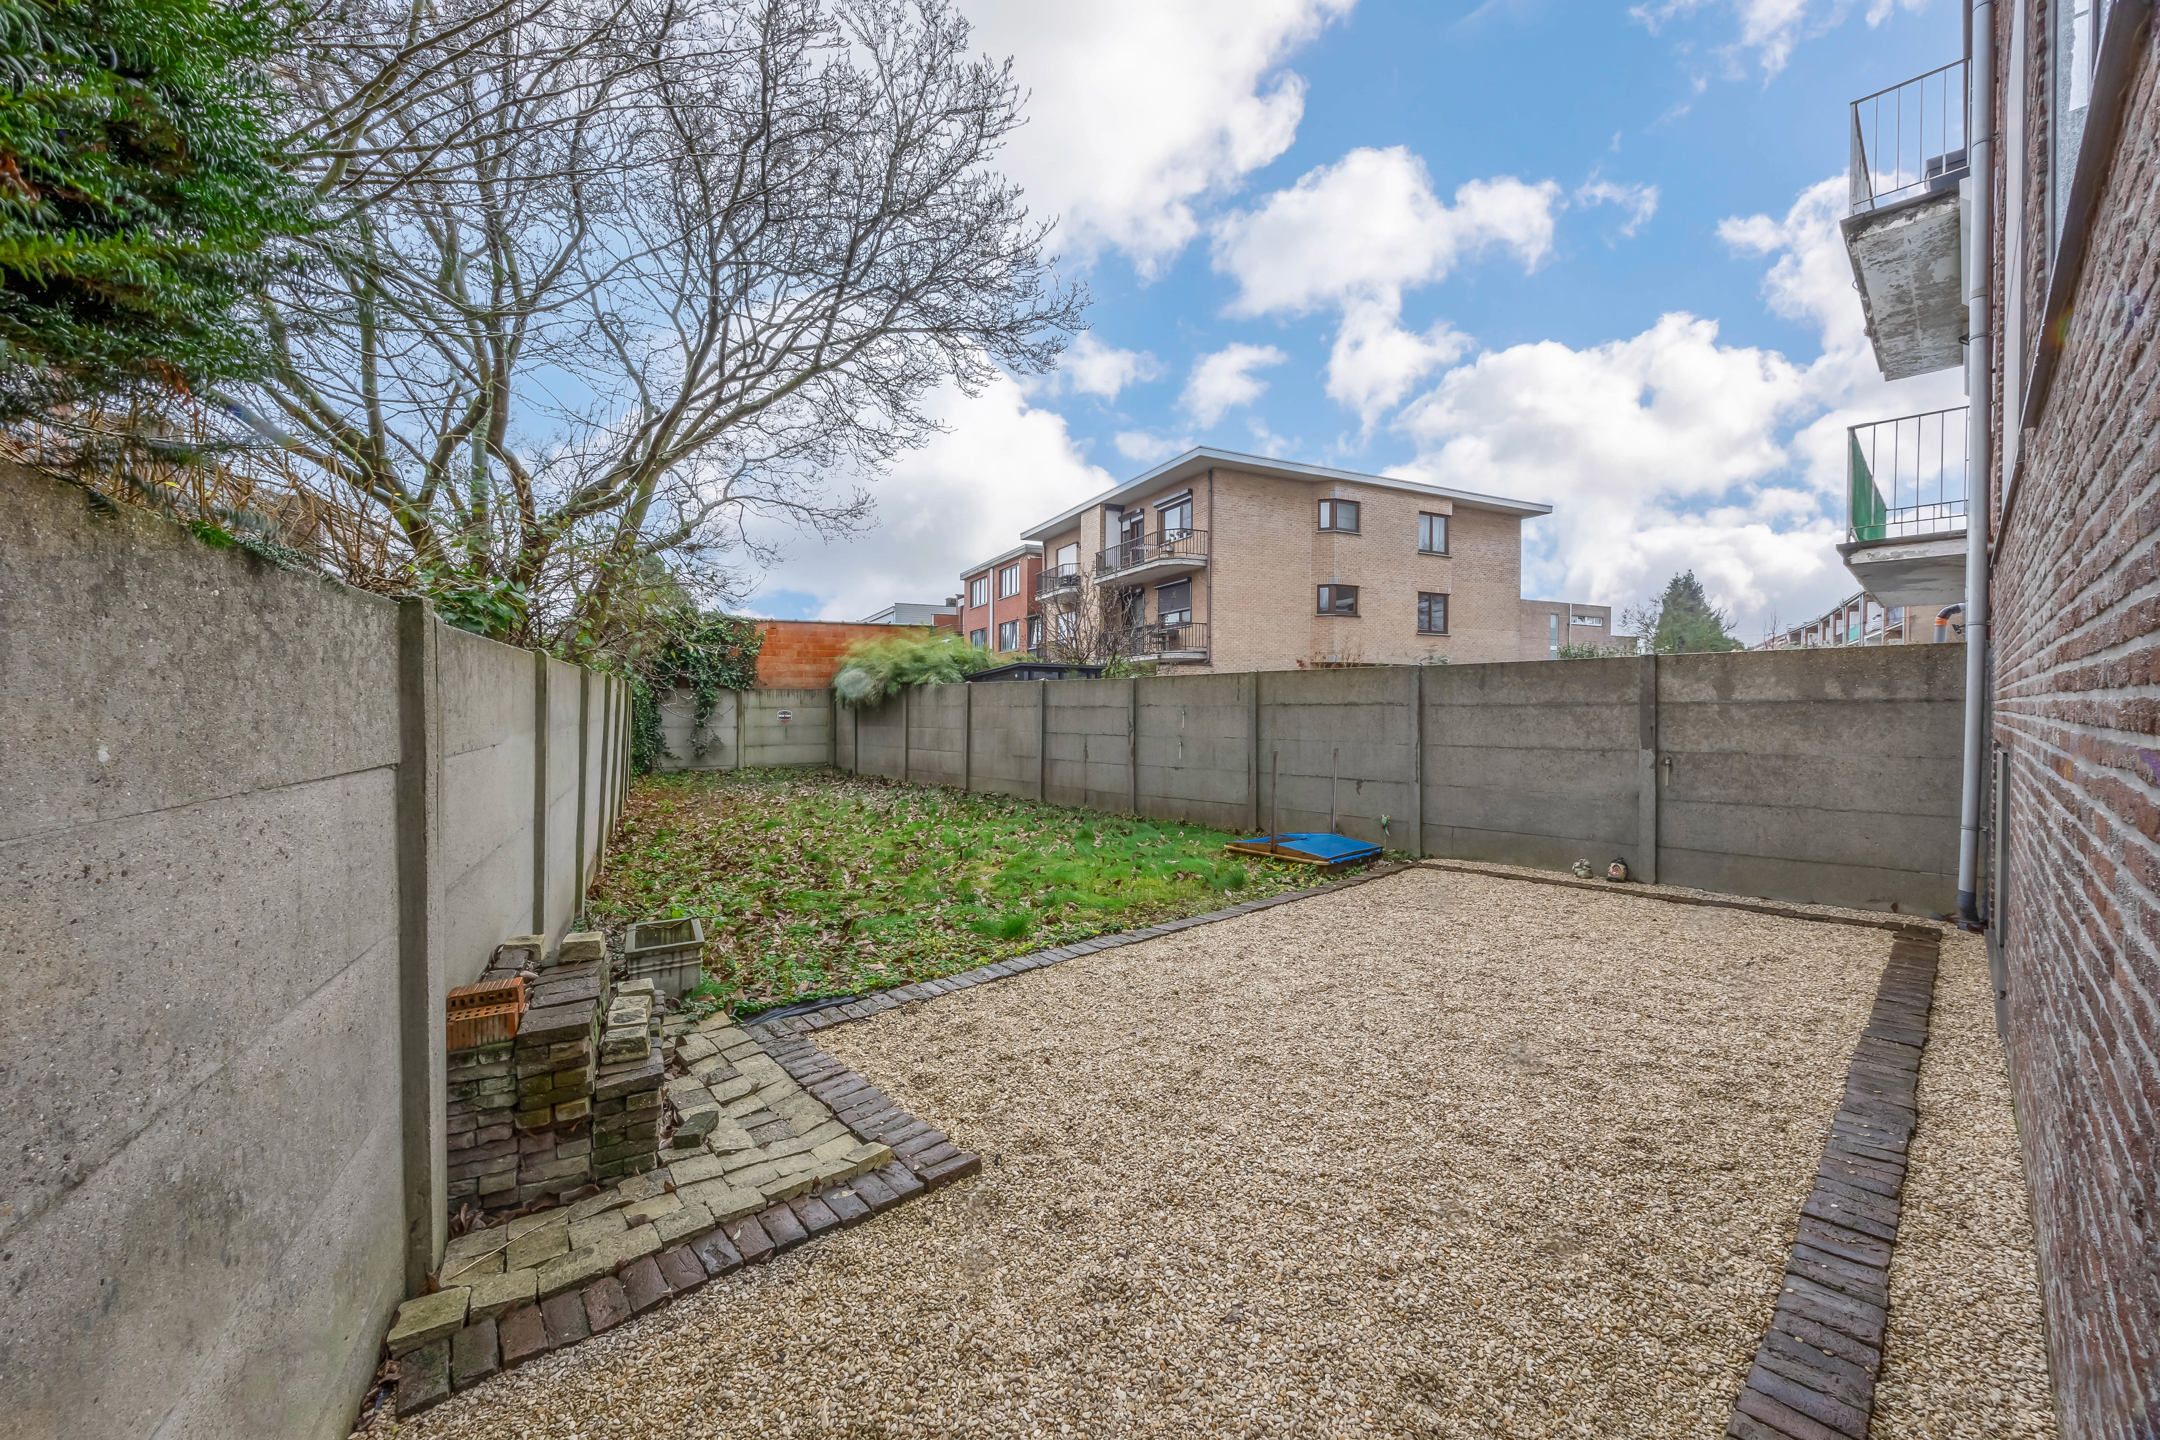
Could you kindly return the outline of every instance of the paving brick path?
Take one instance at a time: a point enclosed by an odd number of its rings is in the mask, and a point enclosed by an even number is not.
[[[437,1291],[403,1305],[385,1343],[397,1362],[396,1410],[408,1416],[494,1374],[600,1333],[689,1290],[976,1171],[980,1159],[954,1146],[943,1132],[894,1106],[888,1098],[806,1039],[771,1036],[764,1043],[722,1018],[673,1037],[674,1053],[690,1070],[668,1086],[693,1141],[661,1152],[663,1167],[632,1177],[580,1203],[520,1217],[460,1236],[447,1249]]]
[[[1907,1150],[1917,1122],[1917,1086],[1939,954],[1939,939],[1931,932],[1907,930],[1894,940],[1868,1023],[1853,1054],[1843,1099],[1800,1218],[1779,1301],[1726,1428],[1733,1440],[1866,1440],[1887,1320],[1889,1266],[1898,1232]]]

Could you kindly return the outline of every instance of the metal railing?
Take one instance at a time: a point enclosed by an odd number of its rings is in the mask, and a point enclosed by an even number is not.
[[[1145,623],[1135,627],[1124,636],[1122,652],[1129,657],[1145,657],[1179,653],[1207,653],[1207,626],[1205,622],[1177,621]]]
[[[1075,563],[1044,568],[1039,574],[1035,593],[1037,601],[1059,598],[1076,593],[1080,587],[1082,578],[1080,566]]]
[[[1851,103],[1849,181],[1851,210],[1857,214],[1923,194],[1954,189],[1969,169],[1966,121],[1966,64],[1962,59]]]
[[[1848,428],[1848,539],[1857,542],[1908,539],[1963,531],[1966,527],[1970,477],[1965,406]]]
[[[1201,530],[1183,529],[1143,538],[1101,550],[1097,553],[1095,569],[1098,575],[1108,574],[1158,560],[1172,558],[1205,558],[1207,554],[1207,533]]]

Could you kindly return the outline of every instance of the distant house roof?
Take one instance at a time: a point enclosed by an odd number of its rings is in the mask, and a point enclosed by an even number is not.
[[[1529,517],[1551,513],[1550,505],[1407,480],[1245,454],[1209,447],[1198,447],[1066,510],[1057,516],[1022,533],[1030,540],[1045,540],[1087,510],[1164,483],[1195,477],[1214,466],[1312,482],[1349,482],[1436,496],[1464,506]]]

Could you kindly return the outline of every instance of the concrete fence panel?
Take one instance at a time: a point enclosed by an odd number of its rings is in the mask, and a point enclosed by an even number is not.
[[[1149,678],[1134,682],[1135,713],[1136,807],[1139,814],[1235,829],[1247,825],[1251,814],[1252,709],[1249,686],[1260,677],[1229,675]],[[1271,684],[1291,677],[1270,674],[1263,683]]]
[[[849,711],[850,767],[856,773],[898,780],[905,777],[907,757],[908,712],[913,697],[903,694],[876,708],[860,708]]]
[[[1415,667],[1274,673],[1260,677],[1258,776],[1261,826],[1289,831],[1333,829],[1355,838],[1407,849],[1416,843],[1416,793],[1420,759],[1416,743]]]
[[[1423,748],[1424,760],[1423,827],[1427,854],[1558,869],[1586,857],[1601,866],[1618,855],[1649,874],[1642,846],[1640,690],[1648,659],[1430,667],[1424,678]]]
[[[1962,646],[1936,645],[1668,658],[1659,662],[1657,709],[1662,788],[1660,811],[1661,878],[1684,885],[1878,909],[1942,911],[1954,901],[1964,663]]]
[[[1133,804],[1132,733],[1135,681],[1130,679],[1044,682],[1043,694],[1046,702],[1044,783],[1045,798],[1054,803],[1111,811],[1129,811]]]
[[[23,1437],[344,1436],[373,1373],[381,1332],[396,1304],[442,1254],[442,999],[506,934],[533,928],[536,892],[558,924],[576,908],[580,750],[589,836],[620,810],[603,703],[611,681],[447,629],[415,602],[401,605],[208,547],[148,515],[93,506],[77,488],[9,471],[11,525],[0,531],[0,1070],[9,1099],[0,1129],[0,1281],[0,1429]]]
[[[686,688],[676,688],[658,702],[663,752],[653,767],[662,772],[689,770],[723,770],[740,768],[738,713],[739,691],[721,691],[715,698],[714,708],[702,724],[697,723],[695,695]]]
[[[909,697],[905,708],[908,728],[906,778],[915,783],[959,787],[964,783],[966,770],[965,710],[967,685],[954,683],[919,687]]]
[[[828,688],[776,688],[742,691],[737,698],[741,708],[742,762],[747,767],[828,765],[834,762],[833,699]]]
[[[1046,779],[1039,764],[1043,726],[1048,717],[1045,682],[987,683],[948,687],[959,690],[968,713],[969,758],[968,783],[973,790],[1034,798]]]

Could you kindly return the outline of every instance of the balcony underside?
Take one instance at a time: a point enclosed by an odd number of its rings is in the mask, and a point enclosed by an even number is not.
[[[1207,649],[1194,647],[1165,649],[1146,653],[1137,653],[1127,657],[1130,661],[1139,662],[1167,664],[1204,662],[1207,658]]]
[[[1195,572],[1207,566],[1207,556],[1203,554],[1164,554],[1112,570],[1099,571],[1097,577],[1098,583],[1135,584],[1151,580],[1168,579],[1180,574]]]
[[[1848,570],[1862,588],[1885,606],[1903,606],[1932,616],[1935,611],[1964,600],[1967,536],[1960,531],[1920,537],[1844,543],[1838,548]]]
[[[1967,317],[1962,290],[1961,200],[1955,185],[1947,185],[1892,205],[1853,215],[1841,222],[1877,364],[1885,380],[1903,379],[1961,365]]]

